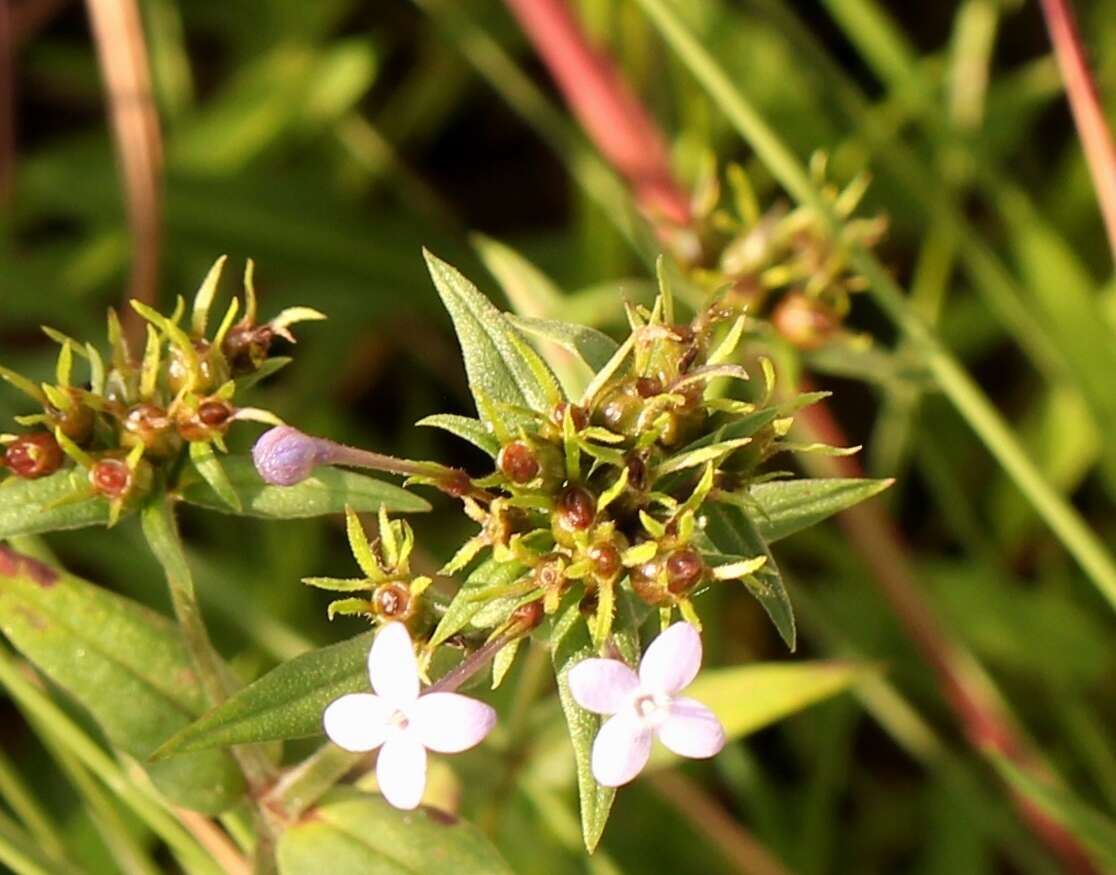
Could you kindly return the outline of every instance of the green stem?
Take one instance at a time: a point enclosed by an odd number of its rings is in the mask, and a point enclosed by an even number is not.
[[[218,867],[187,831],[152,798],[129,780],[110,756],[96,744],[52,701],[23,675],[13,659],[5,652],[0,651],[0,682],[19,707],[33,720],[42,724],[141,819],[145,824],[169,846],[189,875],[223,875]]]
[[[203,690],[212,706],[217,706],[236,690],[238,685],[225,666],[210,640],[196,595],[193,579],[185,554],[174,516],[171,500],[158,495],[141,510],[142,527],[150,548],[164,570],[173,607],[184,641]],[[229,751],[240,767],[253,798],[259,798],[275,780],[276,770],[257,746],[232,746]],[[255,858],[257,867],[272,865],[275,833],[279,826],[271,822],[267,809],[256,807],[257,845]]]
[[[33,837],[36,843],[51,856],[62,858],[66,856],[64,841],[57,825],[51,817],[43,808],[28,787],[18,769],[5,752],[0,748],[0,794]]]
[[[65,875],[70,872],[79,875],[86,870],[75,869],[71,863],[62,864],[49,858],[37,845],[34,839],[6,814],[0,811],[0,862],[17,875]]]
[[[1002,418],[976,384],[906,301],[901,290],[874,256],[861,247],[853,246],[849,255],[853,264],[868,280],[873,297],[921,352],[940,387],[1083,569],[1112,606],[1116,609],[1116,565],[1100,540],[1079,515],[1047,481],[1028,456]],[[815,209],[836,235],[841,222],[811,182],[805,168],[749,102],[737,90],[721,68],[662,0],[638,0],[652,22],[778,181],[798,201]]]
[[[292,820],[298,818],[365,758],[365,754],[348,752],[330,742],[321,747],[312,755],[282,777],[264,800],[264,804],[281,812],[283,816]]]

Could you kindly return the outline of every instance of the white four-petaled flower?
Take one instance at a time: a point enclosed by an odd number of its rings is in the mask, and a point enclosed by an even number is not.
[[[470,748],[482,741],[495,724],[496,713],[489,705],[453,692],[432,692],[421,694],[417,663],[409,634],[403,623],[390,623],[382,628],[374,640],[368,659],[369,676],[374,693],[346,694],[330,704],[323,714],[325,734],[337,745],[352,752],[366,752],[380,748],[376,772],[380,790],[389,803],[400,809],[412,809],[418,806],[426,786],[427,750],[443,753],[456,753]]]
[[[620,660],[592,658],[582,661],[569,670],[568,681],[572,696],[584,708],[595,713],[610,716],[599,732],[593,746],[591,764],[594,776],[601,785],[616,787],[632,781],[648,762],[653,736],[657,735],[662,743],[676,754],[691,758],[708,758],[718,753],[726,743],[724,729],[714,714],[698,701],[678,695],[693,681],[701,665],[702,647],[700,636],[692,625],[680,622],[663,631],[648,648],[640,664],[638,674]]]

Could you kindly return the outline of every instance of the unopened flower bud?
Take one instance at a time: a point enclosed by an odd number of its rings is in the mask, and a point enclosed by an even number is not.
[[[3,462],[15,476],[25,479],[36,479],[51,474],[59,468],[63,460],[63,454],[54,437],[45,431],[20,436],[6,447]]]
[[[551,422],[560,428],[564,426],[566,412],[569,411],[572,422],[575,430],[579,431],[587,427],[589,419],[587,411],[583,407],[563,401],[554,406],[551,411]]]
[[[294,485],[309,477],[317,466],[325,461],[322,444],[319,440],[289,426],[278,426],[264,433],[255,444],[252,451],[253,462],[262,479],[273,485],[286,486]]]

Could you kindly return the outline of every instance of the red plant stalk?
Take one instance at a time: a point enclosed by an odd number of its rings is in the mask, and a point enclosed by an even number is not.
[[[1095,81],[1091,73],[1069,0],[1040,0],[1043,12],[1083,150],[1096,190],[1112,253],[1116,258],[1116,149],[1104,115]]]
[[[671,220],[680,227],[690,220],[689,197],[670,171],[664,137],[606,54],[591,46],[563,0],[505,0],[561,89],[567,102],[603,155],[629,180],[638,203],[655,221],[654,205],[672,205]],[[993,690],[978,681],[975,658],[942,627],[920,590],[899,531],[875,504],[869,503],[845,511],[838,519],[871,572],[874,582],[937,677],[941,696],[949,704],[970,743],[979,751],[998,753],[1032,773],[1039,772],[1037,761],[1017,734]],[[1023,797],[1010,793],[1021,818],[1069,872],[1088,875],[1099,872],[1074,836]],[[803,410],[798,417],[819,439],[841,447],[849,444],[824,402]],[[858,462],[839,458],[844,476],[862,476]],[[1055,6],[1058,0],[1044,0]]]
[[[662,236],[668,237],[675,228],[689,225],[692,217],[689,197],[676,183],[671,169],[666,141],[636,95],[623,79],[611,58],[590,44],[565,3],[551,0],[504,0],[545,63],[571,109],[599,151],[628,182],[639,206]]]

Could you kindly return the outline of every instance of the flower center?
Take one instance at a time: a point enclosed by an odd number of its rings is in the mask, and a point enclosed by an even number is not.
[[[406,714],[399,710],[395,710],[388,721],[389,725],[394,728],[401,731],[406,730],[409,724],[409,721]]]
[[[661,697],[648,693],[639,693],[632,701],[632,706],[637,718],[645,727],[653,729],[662,722],[666,715],[666,708],[667,702],[663,701]]]

